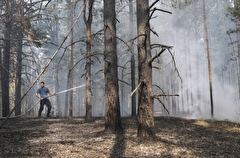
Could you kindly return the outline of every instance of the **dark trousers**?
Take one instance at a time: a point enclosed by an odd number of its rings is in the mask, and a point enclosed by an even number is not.
[[[51,112],[51,105],[50,101],[46,98],[40,101],[40,107],[39,111],[38,116],[41,117],[41,114],[44,108],[44,105],[46,105],[48,109],[47,113],[47,117],[49,117]]]

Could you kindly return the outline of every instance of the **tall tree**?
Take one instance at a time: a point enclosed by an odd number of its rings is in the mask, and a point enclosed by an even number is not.
[[[72,29],[69,37],[70,39],[70,44],[68,60],[68,67],[69,69],[67,77],[67,89],[72,88],[73,86],[73,75],[71,69],[71,68],[73,65],[73,34],[74,29]],[[67,91],[66,97],[65,114],[66,117],[67,115],[67,108],[68,106],[69,116],[70,117],[74,116],[73,115],[73,91],[69,91],[68,93]],[[70,12],[69,16],[70,22],[70,26],[74,25],[73,24],[74,10],[75,0],[70,0],[69,5]]]
[[[2,59],[2,48],[0,46],[0,72],[2,72],[2,61],[1,63]],[[0,92],[0,96],[2,99],[2,88]],[[2,111],[2,106],[0,106],[0,110]],[[2,82],[2,77],[1,80],[0,82]],[[0,42],[0,44],[1,44],[1,43]],[[1,77],[1,76],[0,75],[0,77]],[[2,115],[2,114],[1,113],[1,115]]]
[[[72,30],[70,36],[70,42],[71,46],[70,47],[69,62],[69,67],[70,69],[73,65],[73,39],[74,33],[73,35],[74,30]],[[72,117],[73,115],[73,91],[68,92],[70,93],[69,100],[70,98],[69,103],[69,117]],[[75,0],[71,0],[70,3],[70,11],[71,27],[73,24],[73,20],[75,9],[74,10],[75,6],[74,7],[75,3]],[[73,88],[73,76],[72,72],[70,72],[69,79],[70,84],[70,88]]]
[[[131,55],[131,87],[132,89],[130,90],[134,91],[136,85],[135,84],[135,62],[134,45],[133,40],[131,40],[131,43],[130,47],[131,51],[130,49]],[[129,0],[129,31],[130,31],[129,33],[130,39],[134,38],[133,37],[134,28],[133,27],[133,0]],[[132,96],[132,116],[136,116],[136,97],[135,92]]]
[[[113,131],[120,130],[122,129],[121,121],[120,116],[119,90],[118,79],[118,61],[116,45],[116,19],[115,4],[115,0],[104,0],[104,47],[105,45],[104,58],[105,64],[104,64],[105,86],[105,105],[106,103],[105,112],[105,129]]]
[[[214,115],[213,99],[213,94],[212,81],[212,77],[211,62],[210,48],[209,41],[208,27],[207,20],[206,11],[205,0],[203,0],[203,10],[204,22],[204,26],[206,41],[207,58],[208,60],[208,68],[209,82],[210,98],[211,112],[211,116],[213,119]]]
[[[2,57],[3,43],[4,43],[2,39],[0,41],[0,86],[2,81],[1,75],[2,69],[3,68],[2,65]],[[1,16],[2,17],[3,12],[3,4],[4,6],[3,1],[0,1],[0,14]],[[0,33],[2,36],[3,32],[3,27],[4,29],[3,23],[0,23]],[[0,96],[2,99],[2,88],[0,91]],[[2,111],[2,106],[0,106],[0,111]],[[1,20],[2,20],[2,18],[1,17]],[[1,114],[2,116],[2,113]]]
[[[4,47],[2,65],[1,77],[2,95],[2,116],[5,117],[9,114],[10,110],[9,105],[10,101],[9,100],[9,76],[10,58],[10,53],[11,49],[10,40],[11,36],[12,18],[12,0],[6,0],[5,3],[5,13],[6,11],[5,18],[5,26],[4,43]]]
[[[55,20],[55,41],[58,46],[59,44],[59,24],[58,26],[59,22],[59,18],[57,17]],[[55,83],[55,89],[57,93],[59,90],[60,83],[59,82],[59,68],[60,68],[59,64],[57,64],[55,74],[55,78],[56,82]],[[56,101],[58,114],[57,115],[59,116],[61,112],[60,97],[56,97]]]
[[[21,94],[22,76],[22,65],[23,45],[23,29],[22,27],[18,27],[17,36],[17,61],[16,72],[15,89],[15,106],[17,106],[15,110],[15,114],[16,116],[21,114],[21,103],[18,104],[20,105],[17,105],[19,101],[21,98]],[[20,0],[20,8],[19,13],[20,11],[20,16],[24,16],[24,10],[23,6],[24,4],[24,0]]]
[[[92,10],[93,12],[93,5],[95,0],[84,0],[84,20],[86,27],[86,37],[87,35],[86,44],[86,68],[85,66],[86,72],[86,109],[86,115],[85,119],[87,122],[91,120],[92,116],[92,98],[91,74],[91,53],[92,33],[91,28],[93,16]]]
[[[239,99],[240,97],[240,16],[239,18],[240,14],[240,1],[238,0],[234,0],[234,6],[235,14],[232,14],[235,19],[234,18],[236,25],[237,41],[237,46],[238,62],[238,85]]]
[[[137,29],[138,39],[137,43],[138,53],[138,71],[139,75],[138,106],[138,137],[155,137],[155,129],[153,113],[153,99],[152,94],[153,96],[152,83],[152,63],[150,62],[151,58],[150,34],[149,11],[149,0],[137,0]]]

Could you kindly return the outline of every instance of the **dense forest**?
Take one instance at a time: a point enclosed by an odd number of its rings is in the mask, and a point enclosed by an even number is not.
[[[121,117],[132,116],[138,116],[138,137],[155,136],[154,123],[154,116],[179,116],[191,118],[228,120],[240,123],[240,60],[239,35],[240,0],[119,0],[2,0],[0,4],[0,62],[1,79],[0,106],[2,118],[17,117],[37,117],[39,102],[35,95],[41,81],[45,82],[46,86],[57,95],[49,97],[52,104],[52,117],[85,117],[85,121],[91,121],[93,117],[105,116],[105,128],[111,130],[121,130]]]

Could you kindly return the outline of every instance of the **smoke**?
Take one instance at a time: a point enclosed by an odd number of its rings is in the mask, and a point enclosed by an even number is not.
[[[176,115],[193,118],[202,119],[211,119],[211,113],[210,94],[209,85],[208,66],[207,59],[205,33],[203,25],[203,14],[202,1],[197,1],[196,3],[179,9],[165,6],[164,9],[173,11],[172,15],[164,13],[156,13],[157,18],[156,18],[151,21],[151,26],[159,35],[159,37],[152,35],[152,43],[158,43],[173,46],[172,52],[174,55],[176,64],[182,78],[183,82],[180,81],[176,72],[171,56],[166,52],[160,57],[160,63],[156,63],[161,67],[161,71],[154,71],[153,75],[154,83],[159,85],[166,93],[178,93],[179,97],[171,98],[173,97],[162,98],[163,101],[172,115],[175,113],[174,110],[175,102],[172,100],[176,100]],[[229,28],[234,29],[235,25],[225,14],[230,3],[226,2],[217,3],[215,0],[209,0],[206,5],[208,26],[209,30],[209,39],[211,58],[211,64],[213,84],[213,93],[214,119],[223,120],[227,120],[236,122],[240,122],[240,105],[237,80],[237,72],[238,70],[236,58],[235,45],[228,44],[236,39],[235,35],[228,36],[226,33]],[[159,109],[159,105],[156,101],[154,109]],[[157,6],[161,8],[161,5]]]
[[[217,99],[214,99],[215,103],[214,102],[215,108],[215,118],[220,119],[227,119],[231,121],[233,121],[240,122],[240,105],[239,98],[237,97],[238,95],[237,88],[232,85],[224,84],[220,84],[222,83],[215,81],[215,86],[214,97]]]
[[[156,11],[151,20],[151,27],[158,35],[151,34],[151,44],[157,43],[174,47],[170,52],[173,52],[175,62],[166,50],[154,64],[154,66],[159,68],[153,70],[153,83],[159,86],[167,94],[179,94],[179,97],[174,96],[161,98],[164,104],[171,114],[171,116],[176,115],[186,117],[202,119],[211,119],[211,113],[207,58],[205,34],[203,24],[202,1],[200,0],[190,5],[182,6],[181,8],[173,7],[171,1],[162,0],[157,3],[156,7],[172,12],[172,14]],[[225,120],[240,122],[240,105],[237,80],[237,66],[235,45],[228,44],[237,38],[233,35],[227,35],[226,32],[230,28],[234,29],[235,25],[229,18],[225,16],[227,6],[230,5],[229,2],[210,0],[206,2],[207,18],[209,29],[209,37],[212,67],[213,87],[214,119]],[[118,41],[119,67],[119,78],[124,82],[120,82],[119,87],[121,110],[121,116],[131,116],[131,109],[129,95],[131,92],[131,86],[126,84],[131,82],[130,67],[130,58],[131,54],[126,46],[122,41]],[[45,81],[51,90],[63,91],[67,89],[66,83],[67,79],[68,67],[67,50],[62,50],[41,79]],[[98,56],[92,58],[93,62],[92,73],[93,111],[93,116],[104,116],[105,112],[104,83],[103,79],[104,75],[101,71],[104,63],[102,57]],[[129,41],[129,25],[134,31],[133,36],[136,37],[136,17],[134,17],[134,25],[130,26],[126,6],[126,10],[118,14],[117,33],[119,37],[125,41]],[[74,116],[85,116],[85,86],[74,91],[73,112]],[[38,71],[31,72],[34,76],[45,63],[46,58],[56,50],[55,46],[48,46],[44,49],[32,50],[38,52],[39,64],[34,66]],[[72,72],[74,75],[74,87],[85,84],[85,79],[83,75],[85,71],[85,63],[83,60]],[[59,106],[55,98],[51,98],[52,103],[55,108],[55,114],[60,116],[64,113],[66,96],[64,93],[59,96]],[[74,63],[85,55],[85,47],[84,43],[75,43],[74,48],[75,52]],[[74,42],[85,35],[83,21],[80,19],[74,33],[75,37]],[[102,52],[104,48],[102,44],[102,35],[93,40],[93,52]],[[160,102],[154,101],[154,115],[157,116],[166,114]],[[56,24],[56,29],[65,30],[68,26],[66,21],[59,20]],[[65,36],[65,31],[52,30],[56,32],[55,38],[60,40],[57,43]],[[102,25],[95,24],[93,30],[96,32],[101,29]],[[154,87],[154,93],[158,94],[163,93],[159,88]],[[32,103],[36,99],[33,92],[29,99]],[[180,73],[179,78],[174,66],[174,61]],[[96,23],[102,22],[102,18],[95,18]],[[137,51],[135,46],[135,58],[137,60]],[[68,42],[62,47],[65,47],[70,43]],[[181,82],[180,77],[182,78],[183,82]],[[65,15],[65,12],[60,13]]]

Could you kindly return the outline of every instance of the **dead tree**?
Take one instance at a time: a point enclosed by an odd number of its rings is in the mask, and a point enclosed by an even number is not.
[[[16,71],[15,90],[15,106],[16,106],[18,102],[21,98],[21,93],[22,77],[22,60],[23,50],[22,52],[23,46],[23,28],[21,27],[18,28],[17,37],[17,58]],[[20,3],[20,15],[23,16],[24,16],[24,7],[23,9],[24,0],[21,0]],[[16,116],[21,114],[21,102],[17,107],[15,111],[15,114]]]
[[[138,37],[137,41],[138,55],[138,67],[139,79],[138,100],[138,137],[144,138],[145,137],[155,137],[155,130],[153,112],[153,108],[152,87],[152,63],[147,62],[151,59],[150,33],[149,12],[149,1],[147,0],[137,0],[137,31]]]
[[[120,116],[119,90],[118,79],[118,61],[116,43],[116,19],[115,4],[115,0],[104,0],[104,47],[105,45],[104,58],[105,64],[104,64],[105,86],[105,105],[106,103],[105,112],[105,130],[109,130],[114,131],[121,130],[122,128]]]
[[[134,90],[136,85],[135,80],[135,58],[134,47],[133,42],[135,41],[131,40],[130,48],[131,56],[131,88],[133,92]],[[133,0],[129,0],[129,31],[130,39],[133,38],[133,34],[134,30],[133,25]],[[136,116],[136,97],[135,93],[134,93],[131,99],[132,103],[132,116]]]
[[[12,1],[10,0],[6,0],[5,3],[5,13],[6,11],[5,18],[5,29],[4,38],[5,36],[4,43],[5,43],[4,47],[2,64],[1,79],[2,97],[2,116],[4,117],[8,116],[8,115],[10,111],[9,103],[10,105],[9,96],[9,76],[10,58],[11,44],[10,40],[11,36],[12,18]]]
[[[73,30],[72,28],[70,35],[70,44],[68,60],[68,65],[69,71],[67,77],[67,89],[72,88],[73,86],[73,75],[71,70],[70,72],[70,70],[73,65],[73,48],[74,50],[73,44]],[[73,91],[71,91],[66,93],[65,112],[65,116],[67,116],[67,108],[69,112],[69,115],[70,119],[73,115]],[[70,15],[69,13],[70,24],[73,25],[74,10],[74,6],[75,4],[74,0],[71,0],[69,3]]]
[[[236,15],[235,16],[236,29],[237,39],[237,45],[238,61],[238,73],[236,74],[238,74],[237,78],[238,76],[238,85],[239,99],[240,97],[240,20],[239,16],[240,10],[240,1],[238,0],[234,0],[234,8],[235,12],[239,13]]]
[[[139,79],[139,83],[136,89],[138,89],[138,137],[142,138],[151,137],[155,137],[155,129],[153,111],[153,102],[154,98],[158,99],[161,103],[160,99],[153,95],[152,72],[152,62],[161,55],[164,51],[168,49],[168,47],[163,47],[162,49],[156,56],[152,57],[151,52],[150,32],[152,31],[155,35],[157,33],[150,29],[150,24],[149,22],[151,18],[155,11],[160,11],[170,13],[172,13],[161,9],[155,8],[151,10],[154,6],[160,0],[156,0],[150,7],[149,4],[149,0],[137,0],[137,37],[138,59],[138,67]],[[150,15],[150,11],[152,11],[151,13]]]
[[[212,90],[213,92],[212,83],[212,77],[211,62],[210,48],[209,44],[209,40],[208,27],[207,20],[206,11],[205,0],[203,0],[203,10],[204,22],[204,26],[206,41],[207,58],[208,60],[208,67],[209,83],[210,98],[211,112],[211,116],[213,119],[214,115],[213,99],[213,94]]]
[[[91,27],[92,23],[93,15],[92,13],[93,9],[93,5],[95,0],[84,0],[84,20],[86,27],[86,38],[87,36],[86,43],[86,68],[85,66],[86,71],[85,75],[86,81],[86,114],[85,119],[87,122],[91,120],[92,116],[92,97],[91,74],[91,54],[93,53],[91,53],[92,33]]]

